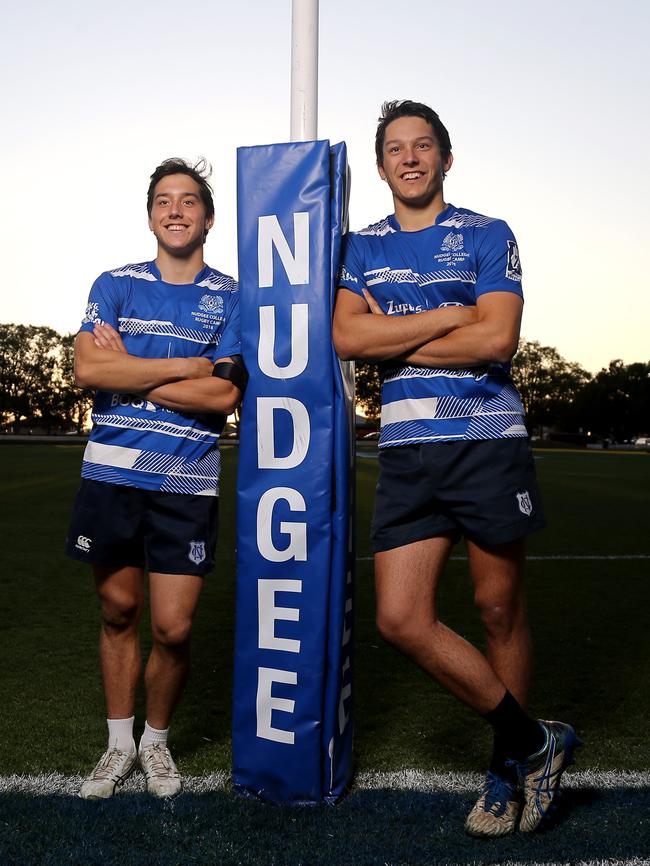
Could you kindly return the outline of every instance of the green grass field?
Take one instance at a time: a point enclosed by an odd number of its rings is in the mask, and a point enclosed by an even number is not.
[[[559,828],[528,841],[519,837],[485,844],[462,836],[462,819],[474,796],[462,791],[435,793],[359,790],[335,809],[291,810],[238,801],[226,791],[186,795],[172,804],[153,803],[145,795],[124,793],[105,804],[88,804],[69,797],[0,794],[0,863],[207,864],[417,863],[560,862],[574,858],[650,857],[650,805],[647,788],[628,792],[621,805],[599,792],[570,789],[570,812]],[[535,678],[530,708],[539,715],[571,721],[586,742],[578,761],[580,770],[645,771],[649,770],[650,652],[648,570],[650,550],[648,523],[649,457],[641,453],[539,451],[537,463],[550,527],[530,540],[528,574],[529,609],[535,644]],[[0,502],[3,510],[1,652],[0,774],[86,773],[105,746],[105,725],[97,657],[98,611],[89,570],[62,554],[70,505],[77,485],[82,449],[76,445],[6,445],[0,448]],[[372,449],[358,457],[358,561],[356,594],[355,759],[358,773],[414,769],[441,772],[477,771],[485,767],[490,737],[473,715],[380,641],[374,626],[372,567],[367,537],[377,466]],[[234,597],[234,484],[237,448],[224,448],[219,567],[207,580],[195,626],[193,674],[172,728],[171,746],[184,775],[198,776],[230,769],[230,712]],[[450,562],[440,598],[445,621],[473,642],[482,643],[463,560]],[[607,817],[630,823],[627,837],[602,834],[602,809]],[[114,835],[113,822],[129,827],[127,855]],[[147,649],[147,627],[143,622],[143,651]],[[149,852],[148,839],[163,839]]]

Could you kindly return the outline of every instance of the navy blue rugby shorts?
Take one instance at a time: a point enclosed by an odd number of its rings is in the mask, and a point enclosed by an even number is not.
[[[489,546],[512,542],[544,527],[545,522],[529,439],[523,438],[444,442],[388,447],[379,450],[380,469],[371,534],[374,552],[381,552],[432,537],[450,535],[456,542],[463,536],[479,544]]]
[[[213,569],[218,527],[218,497],[159,492],[83,479],[74,503],[65,552],[73,558],[88,563],[118,567],[129,566],[142,567],[154,572],[169,574],[191,574],[203,576]]]

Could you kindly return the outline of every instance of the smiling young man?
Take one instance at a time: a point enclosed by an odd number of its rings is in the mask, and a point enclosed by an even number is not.
[[[91,564],[101,607],[100,656],[108,724],[108,748],[81,788],[80,796],[87,799],[109,798],[140,761],[150,793],[160,797],[175,796],[181,789],[181,779],[167,746],[168,727],[189,672],[191,625],[205,575],[214,567],[220,463],[218,439],[226,417],[239,402],[246,378],[241,364],[237,282],[205,264],[202,249],[214,219],[214,206],[204,161],[193,166],[177,158],[164,161],[152,174],[147,199],[149,224],[158,244],[154,261],[127,265],[99,275],[91,290],[86,314],[75,343],[75,372],[78,385],[97,388],[92,417],[93,426],[83,460],[81,486],[76,498],[67,541],[68,555]],[[145,575],[148,571],[153,646],[145,667],[146,725],[137,749],[133,734],[135,697],[141,670],[139,624],[143,610]]]
[[[341,357],[380,361],[382,376],[382,424],[379,445],[380,470],[373,523],[378,626],[383,636],[487,721],[494,730],[494,749],[485,785],[465,824],[469,834],[498,837],[519,828],[526,833],[537,828],[548,812],[578,740],[569,724],[536,721],[525,712],[530,676],[530,644],[523,584],[524,537],[543,526],[544,520],[520,399],[508,374],[509,362],[517,347],[522,310],[521,269],[516,241],[506,223],[444,202],[443,181],[453,162],[449,134],[436,113],[421,102],[385,102],[376,135],[377,166],[392,193],[395,214],[349,237],[343,259],[334,318],[334,342]],[[453,547],[464,535],[476,604],[486,632],[487,654],[481,652],[437,619],[437,587]]]

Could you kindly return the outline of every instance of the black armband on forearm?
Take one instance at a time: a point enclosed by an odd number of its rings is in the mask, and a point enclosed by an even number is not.
[[[249,377],[241,355],[234,355],[232,361],[221,361],[216,363],[213,368],[212,375],[213,376],[232,382],[243,394],[245,390]]]

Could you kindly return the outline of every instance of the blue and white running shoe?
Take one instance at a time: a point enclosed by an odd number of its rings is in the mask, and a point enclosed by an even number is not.
[[[521,798],[516,785],[489,771],[487,777],[478,800],[468,815],[465,824],[465,829],[468,834],[475,837],[497,837],[507,835],[515,830],[521,804]]]
[[[540,720],[540,724],[545,731],[546,737],[543,747],[536,753],[530,756],[522,762],[513,762],[516,768],[523,793],[524,802],[519,827],[522,832],[531,832],[537,829],[553,808],[556,797],[559,790],[562,773],[573,761],[574,750],[583,744],[571,726],[562,722]]]

